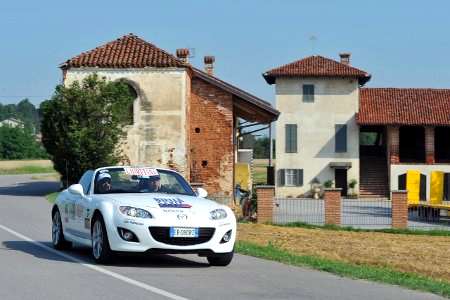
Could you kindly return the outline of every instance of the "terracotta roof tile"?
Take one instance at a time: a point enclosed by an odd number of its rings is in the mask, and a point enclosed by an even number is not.
[[[450,125],[450,89],[434,89],[400,88],[362,88],[360,91],[360,97],[359,112],[357,116],[358,123],[362,125],[378,125],[382,124],[401,125]]]
[[[275,68],[264,73],[263,76],[268,83],[271,84],[275,83],[275,78],[278,77],[355,77],[359,79],[361,85],[365,83],[370,79],[370,75],[366,72],[353,67],[322,56],[312,56]]]
[[[60,66],[63,68],[78,67],[91,67],[114,68],[132,68],[155,67],[184,67],[186,64],[173,55],[138,37],[132,34],[129,34],[91,50],[83,53],[68,60]]]

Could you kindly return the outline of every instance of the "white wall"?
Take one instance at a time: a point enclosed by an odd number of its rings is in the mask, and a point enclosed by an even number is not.
[[[355,179],[359,180],[359,129],[355,120],[355,114],[358,110],[359,94],[357,79],[327,78],[276,78],[276,107],[281,113],[276,125],[276,169],[304,169],[304,187],[277,187],[277,196],[283,197],[290,196],[294,197],[309,191],[311,180],[316,177],[323,183],[328,180],[334,180],[334,169],[329,167],[329,162],[349,162],[353,165],[347,172],[348,181]],[[335,144],[334,140],[336,124],[347,124],[347,153],[335,153]],[[297,153],[285,153],[285,124],[297,124],[297,141]],[[307,103],[302,100],[302,84],[315,84],[315,97],[313,103]],[[360,190],[356,186],[356,191]]]
[[[426,199],[429,200],[430,198],[430,191],[431,171],[441,171],[445,173],[450,173],[450,164],[435,164],[431,165],[425,164],[394,164],[390,166],[390,186],[391,190],[398,190],[398,176],[404,174],[409,170],[416,170],[421,172],[419,173],[426,175]]]
[[[126,79],[138,92],[138,98],[135,102],[134,111],[134,124],[123,129],[127,131],[126,142],[123,149],[131,164],[144,164],[166,168],[171,160],[177,169],[183,173],[188,171],[186,155],[186,129],[187,75],[184,69],[171,68],[119,69],[83,68],[72,68],[67,71],[65,85],[69,85],[76,80],[80,81],[89,75],[95,73],[110,80]]]

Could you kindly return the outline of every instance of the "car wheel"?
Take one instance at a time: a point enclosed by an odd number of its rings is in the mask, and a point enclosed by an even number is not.
[[[106,229],[105,224],[101,216],[97,216],[94,221],[91,232],[92,250],[92,254],[96,262],[102,264],[110,262],[112,258],[113,254],[110,248]]]
[[[54,248],[59,250],[66,249],[70,248],[72,245],[72,243],[65,240],[63,233],[63,229],[62,224],[61,217],[60,213],[58,209],[55,209],[55,210],[52,217],[52,243]]]
[[[234,253],[232,250],[232,252],[220,254],[216,254],[212,256],[207,256],[207,259],[210,265],[215,266],[226,266],[230,264],[233,258]]]

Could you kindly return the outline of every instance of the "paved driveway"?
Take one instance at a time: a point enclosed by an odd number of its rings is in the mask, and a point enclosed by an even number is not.
[[[441,299],[436,296],[392,286],[342,278],[326,273],[295,267],[241,255],[237,255],[229,267],[210,267],[204,258],[200,258],[194,255],[174,256],[141,256],[121,257],[113,266],[93,266],[88,249],[80,247],[62,253],[52,250],[50,242],[50,213],[51,205],[41,196],[57,189],[58,185],[53,182],[34,180],[29,176],[0,176],[0,299],[228,299],[408,299]]]

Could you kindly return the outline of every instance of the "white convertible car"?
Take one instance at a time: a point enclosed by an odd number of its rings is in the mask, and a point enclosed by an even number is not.
[[[181,175],[171,170],[142,167],[113,166],[86,171],[80,181],[60,193],[52,210],[52,241],[55,248],[60,249],[70,247],[73,241],[91,247],[95,262],[104,263],[110,260],[115,252],[184,253],[195,253],[201,256],[206,256],[211,265],[225,266],[231,263],[236,235],[236,220],[231,208],[204,198],[208,195],[204,189],[199,188],[196,193]]]

